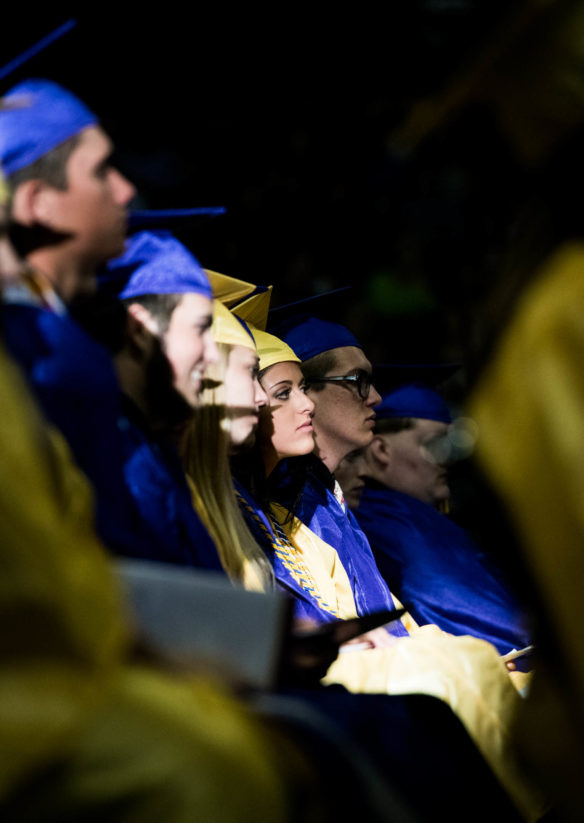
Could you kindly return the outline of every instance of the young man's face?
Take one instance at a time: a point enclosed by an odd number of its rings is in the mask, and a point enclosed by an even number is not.
[[[209,364],[218,360],[218,353],[211,333],[212,313],[212,301],[203,295],[195,293],[189,293],[184,295],[172,313],[167,331],[162,336],[163,350],[172,367],[174,378],[174,386],[191,406],[197,406],[204,372]]]
[[[348,454],[341,462],[335,471],[335,476],[341,487],[347,504],[350,509],[356,510],[359,506],[365,483],[367,461],[365,455],[367,450],[363,449],[359,449]]]
[[[258,380],[258,369],[259,359],[256,352],[249,348],[235,344],[231,349],[228,357],[224,380],[225,384],[225,400],[227,413],[230,423],[229,435],[231,447],[235,451],[244,446],[252,445],[259,419],[259,409],[266,405],[267,400],[266,395]]]
[[[415,427],[395,433],[382,435],[387,445],[389,462],[385,471],[384,482],[391,488],[409,495],[434,506],[448,499],[450,495],[446,469],[432,456],[431,443],[448,432],[448,424],[438,421],[423,419],[415,419]]]
[[[80,140],[67,161],[67,188],[63,190],[45,186],[42,216],[46,214],[43,222],[56,233],[67,235],[70,239],[72,252],[83,262],[90,261],[103,262],[122,253],[126,234],[128,206],[135,193],[134,187],[110,164],[110,156],[113,148],[110,140],[100,127],[89,127],[81,133]]]
[[[375,416],[374,407],[381,402],[381,397],[372,385],[365,399],[360,396],[354,384],[348,383],[336,382],[323,384],[316,389],[307,391],[315,404],[313,423],[318,452],[330,471],[335,471],[342,458],[354,450],[368,445],[372,441]],[[361,370],[371,375],[372,367],[362,350],[356,347],[351,346],[334,349],[335,364],[324,377],[357,375]]]

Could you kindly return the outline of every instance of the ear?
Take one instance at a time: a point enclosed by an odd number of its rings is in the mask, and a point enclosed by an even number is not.
[[[390,449],[389,444],[385,438],[381,435],[374,435],[374,438],[368,448],[373,459],[379,464],[384,467],[390,462]]]
[[[18,186],[13,194],[11,206],[12,215],[15,221],[26,226],[41,225],[45,223],[43,216],[46,212],[47,206],[45,193],[46,185],[42,180],[36,179],[25,181]]]
[[[152,346],[152,338],[160,338],[160,330],[157,322],[149,310],[138,303],[133,303],[128,306],[127,313],[127,332],[130,342],[135,349],[141,352],[149,352]]]

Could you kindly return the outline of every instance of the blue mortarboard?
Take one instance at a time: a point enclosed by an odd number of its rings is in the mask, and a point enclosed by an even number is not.
[[[0,111],[0,163],[5,174],[9,175],[29,165],[68,139],[88,127],[98,125],[97,116],[74,95],[54,82],[40,79],[33,79],[24,81],[11,89],[3,98],[3,107]]]
[[[381,404],[375,408],[377,420],[401,417],[407,417],[434,420],[450,424],[452,420],[447,404],[439,394],[430,388],[415,383],[402,386],[384,395]]]
[[[288,318],[276,325],[270,328],[273,333],[287,343],[303,362],[319,354],[337,348],[351,346],[362,348],[361,344],[347,328],[339,324],[317,318],[310,315],[304,314]]]
[[[9,62],[0,68],[0,81],[8,76],[56,41],[73,29],[77,24],[77,20],[72,18],[59,26]]]
[[[212,299],[212,290],[207,276],[195,257],[169,232],[150,232],[144,231],[134,235],[127,241],[125,253],[107,263],[105,273],[100,280],[100,286],[105,290],[115,290],[121,299],[143,296],[147,294],[174,294],[197,293]]]
[[[182,225],[189,225],[195,218],[220,216],[226,213],[226,207],[195,207],[193,208],[142,210],[132,210],[129,215],[128,226],[130,232],[148,229],[152,230],[177,228]]]

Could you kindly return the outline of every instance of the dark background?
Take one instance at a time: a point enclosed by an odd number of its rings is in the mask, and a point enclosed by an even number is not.
[[[206,267],[264,284],[274,284],[274,305],[351,283],[349,296],[335,303],[340,319],[352,327],[373,361],[423,362],[461,358],[472,332],[473,302],[483,281],[476,250],[484,248],[484,266],[497,266],[498,221],[504,223],[507,203],[498,203],[498,180],[510,177],[512,162],[476,113],[465,114],[455,127],[444,129],[410,157],[391,149],[390,134],[402,122],[416,99],[435,93],[456,77],[498,29],[514,3],[498,0],[404,0],[369,10],[358,6],[343,14],[336,9],[279,6],[260,13],[247,8],[235,13],[220,4],[178,11],[173,4],[158,5],[155,16],[106,17],[103,11],[76,12],[78,27],[3,83],[0,92],[27,76],[48,76],[75,91],[96,111],[118,147],[116,162],[138,187],[142,208],[226,205],[227,216],[202,220],[178,234]],[[1,63],[5,63],[72,15],[53,12],[17,15],[5,25]]]

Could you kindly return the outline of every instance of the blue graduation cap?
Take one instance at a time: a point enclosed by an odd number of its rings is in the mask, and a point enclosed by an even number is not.
[[[8,76],[56,41],[73,29],[77,25],[77,21],[73,17],[53,30],[8,63],[0,68],[0,81]]]
[[[310,314],[317,312],[320,316],[328,317],[327,311],[338,312],[338,304],[341,299],[347,296],[347,292],[352,290],[352,286],[343,286],[338,288],[318,293],[278,306],[271,307],[269,313],[270,327],[283,322],[286,318],[290,318],[303,313]]]
[[[31,164],[65,141],[89,127],[97,125],[99,119],[83,102],[70,92],[52,81],[41,79],[29,79],[15,86],[3,97],[0,112],[0,164],[5,174],[9,175]]]
[[[134,210],[130,212],[128,223],[129,231],[134,232],[145,229],[168,229],[190,223],[193,218],[222,216],[226,213],[226,207],[197,207],[193,208],[144,210]]]
[[[274,326],[270,326],[270,331],[289,345],[303,362],[319,354],[336,348],[349,346],[362,347],[350,330],[340,324],[318,318],[308,314],[301,314],[287,318]]]
[[[437,392],[420,384],[412,383],[400,387],[384,395],[381,404],[375,408],[377,421],[392,418],[416,418],[433,420],[451,424],[452,420],[447,404]]]
[[[100,278],[100,290],[105,291],[115,291],[120,299],[124,299],[152,294],[175,294],[198,293],[212,300],[212,292],[208,277],[199,263],[186,247],[169,232],[162,231],[156,232],[142,231],[128,239],[125,252],[120,256],[108,262],[104,273]]]

